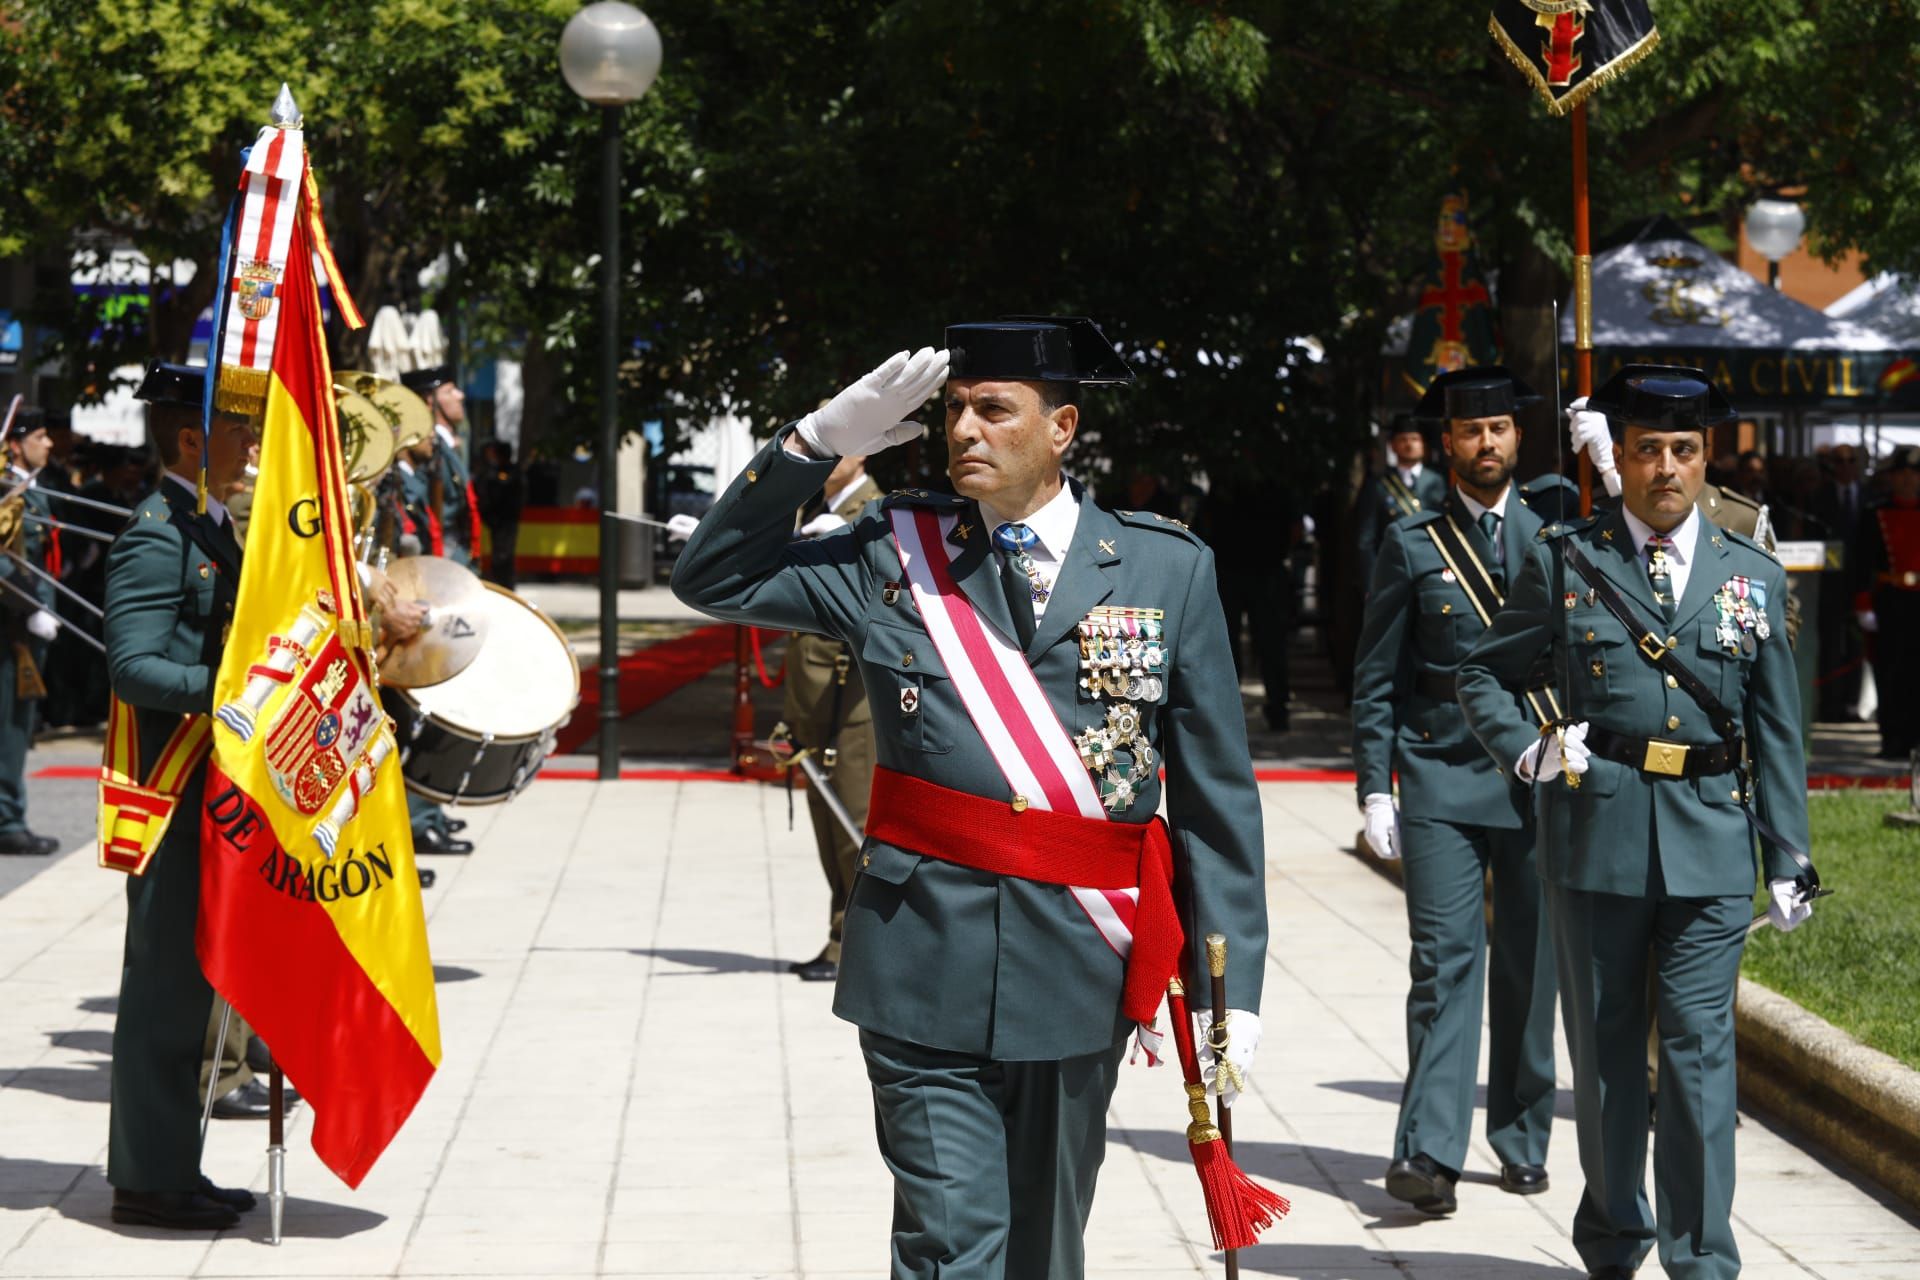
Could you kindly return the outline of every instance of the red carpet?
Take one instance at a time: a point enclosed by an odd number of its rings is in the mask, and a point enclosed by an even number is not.
[[[621,659],[619,671],[619,708],[622,718],[652,705],[705,675],[734,655],[733,627],[719,624],[702,627],[686,635],[656,643]],[[572,754],[596,735],[599,715],[600,673],[598,666],[581,670],[581,700],[570,721],[558,732],[555,754]]]

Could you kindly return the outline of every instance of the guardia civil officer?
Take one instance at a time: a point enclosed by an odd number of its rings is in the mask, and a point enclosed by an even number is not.
[[[1460,696],[1470,724],[1497,764],[1537,784],[1540,856],[1575,1083],[1577,1132],[1586,1187],[1574,1219],[1573,1242],[1592,1277],[1631,1277],[1656,1241],[1666,1275],[1683,1280],[1723,1280],[1741,1269],[1730,1221],[1734,1184],[1735,1081],[1733,999],[1754,893],[1756,847],[1745,804],[1774,835],[1760,844],[1774,924],[1789,930],[1809,916],[1805,776],[1795,665],[1785,637],[1785,571],[1754,542],[1713,525],[1694,506],[1706,469],[1706,433],[1734,413],[1698,369],[1628,365],[1590,399],[1613,431],[1623,507],[1589,520],[1549,526],[1527,552],[1506,608],[1460,668]],[[1523,715],[1508,692],[1546,661],[1567,674],[1565,742]],[[1642,1037],[1648,1015],[1650,969],[1659,1037],[1661,1098],[1655,1121],[1656,1216],[1644,1191],[1648,1120]]]
[[[1101,508],[1060,467],[1079,425],[1081,384],[1130,382],[1132,374],[1091,321],[1023,318],[948,328],[945,351],[902,352],[775,437],[701,521],[673,571],[676,594],[715,618],[833,635],[852,646],[872,705],[878,762],[861,865],[847,910],[835,1012],[860,1027],[882,1154],[894,1177],[892,1276],[948,1280],[1071,1280],[1084,1274],[1082,1238],[1105,1145],[1105,1115],[1132,1023],[1148,1018],[1172,967],[1204,975],[1204,934],[1228,937],[1230,1063],[1244,1070],[1256,1045],[1266,930],[1259,806],[1210,552],[1174,520]],[[789,540],[794,509],[820,488],[840,456],[865,455],[924,433],[907,418],[943,383],[951,496],[909,490],[867,507],[848,529],[806,543]],[[1164,760],[1171,844],[1156,821]],[[1234,1073],[1209,1069],[1227,1093]],[[1138,886],[1138,903],[1111,894]]]
[[[1860,588],[1853,601],[1857,622],[1872,637],[1873,667],[1879,698],[1880,757],[1905,760],[1920,742],[1920,671],[1916,671],[1915,650],[1920,644],[1920,447],[1898,447],[1883,468],[1888,493],[1863,519],[1855,550]]]
[[[198,512],[205,368],[160,364],[151,368],[136,395],[148,404],[148,427],[165,470],[159,488],[139,504],[108,554],[104,626],[112,691],[135,715],[141,760],[153,763],[184,716],[212,713],[212,690],[239,582],[240,549],[224,507],[215,497],[239,478],[257,434],[249,418],[216,412],[206,443],[207,510]],[[229,1229],[255,1201],[250,1192],[217,1188],[200,1171],[199,1075],[213,994],[200,969],[195,950],[204,758],[189,773],[172,822],[143,874],[129,876],[125,955],[113,1044],[108,1180],[114,1188],[112,1216],[116,1223],[190,1230]]]
[[[401,382],[425,400],[435,416],[431,455],[443,489],[437,511],[443,542],[442,554],[469,569],[479,549],[479,518],[468,464],[455,428],[465,422],[464,397],[450,365],[401,373]]]
[[[787,651],[782,716],[800,746],[815,751],[831,785],[856,825],[864,829],[874,769],[873,721],[866,692],[850,646],[841,639],[799,632],[792,637]],[[829,887],[829,936],[819,956],[788,966],[802,981],[831,981],[837,978],[846,905],[857,870],[859,842],[842,827],[819,791],[810,787],[806,795],[820,861]],[[800,536],[820,538],[848,527],[866,506],[884,495],[865,470],[865,458],[855,454],[838,459],[820,494],[801,511]]]
[[[1514,412],[1540,398],[1506,369],[1490,365],[1443,374],[1432,382],[1415,414],[1445,423],[1440,446],[1456,482],[1440,502],[1387,526],[1368,594],[1354,677],[1353,750],[1368,844],[1380,858],[1402,858],[1409,930],[1408,1067],[1385,1189],[1428,1215],[1451,1214],[1472,1128],[1484,986],[1490,1006],[1486,1136],[1501,1165],[1501,1189],[1523,1196],[1547,1190],[1546,1158],[1554,1099],[1554,968],[1541,905],[1530,798],[1508,769],[1496,766],[1467,730],[1457,697],[1456,668],[1502,607],[1511,581],[1543,524],[1512,479],[1521,439]],[[1517,713],[1539,724],[1553,718],[1551,681],[1535,673],[1511,699]],[[1483,910],[1483,887],[1490,871],[1495,889],[1491,944]],[[1396,811],[1391,782],[1397,773],[1401,799]]]
[[[58,840],[31,831],[26,822],[25,765],[46,686],[41,676],[49,643],[59,632],[54,609],[57,594],[49,581],[32,570],[50,573],[48,550],[52,543],[50,501],[33,481],[52,453],[52,441],[38,409],[18,412],[7,434],[8,465],[0,491],[19,490],[21,527],[14,547],[26,566],[10,555],[0,554],[0,575],[11,587],[0,591],[0,855],[45,856],[57,850]]]
[[[1362,580],[1371,582],[1374,562],[1387,527],[1418,512],[1438,509],[1445,496],[1447,485],[1444,473],[1426,466],[1427,446],[1424,421],[1412,415],[1396,415],[1388,430],[1389,466],[1365,481],[1356,504],[1356,534]]]

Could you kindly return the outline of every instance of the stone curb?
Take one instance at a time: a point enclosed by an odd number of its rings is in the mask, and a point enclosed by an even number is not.
[[[1743,1099],[1790,1124],[1846,1164],[1881,1183],[1908,1205],[1920,1210],[1920,1073],[1868,1046],[1784,996],[1742,976],[1735,996],[1738,1084]],[[1377,859],[1358,837],[1353,855],[1394,884],[1402,883],[1401,863]]]

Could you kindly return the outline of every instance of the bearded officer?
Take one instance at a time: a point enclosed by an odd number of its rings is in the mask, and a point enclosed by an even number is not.
[[[1577,1132],[1586,1187],[1574,1220],[1573,1241],[1591,1277],[1631,1277],[1656,1239],[1664,1272],[1677,1280],[1724,1280],[1741,1270],[1730,1221],[1734,1184],[1735,1074],[1733,1000],[1755,886],[1755,845],[1746,804],[1769,835],[1761,844],[1776,926],[1790,930],[1810,915],[1805,774],[1796,670],[1785,636],[1785,571],[1753,541],[1713,525],[1694,506],[1705,475],[1707,431],[1735,415],[1698,369],[1629,365],[1590,398],[1613,432],[1623,507],[1590,520],[1548,527],[1527,553],[1506,608],[1460,668],[1460,698],[1471,727],[1498,765],[1537,785],[1541,862],[1575,1085]],[[1546,660],[1568,673],[1565,741],[1522,716],[1510,693]],[[1642,1046],[1651,972],[1660,1044],[1660,1102],[1655,1119],[1656,1220],[1644,1190],[1648,1121]]]
[[[900,352],[819,410],[778,433],[702,521],[674,570],[679,597],[720,619],[831,634],[853,646],[872,701],[878,761],[866,842],[848,910],[835,1012],[860,1026],[882,1154],[894,1176],[893,1276],[1072,1280],[1084,1274],[1083,1234],[1105,1145],[1105,1113],[1132,1023],[1147,1021],[1173,967],[1204,976],[1207,932],[1228,936],[1230,1064],[1244,1072],[1256,1045],[1266,930],[1259,803],[1248,759],[1244,718],[1208,549],[1172,520],[1100,507],[1059,469],[1079,425],[1079,384],[1131,382],[1131,373],[1090,321],[1021,318],[947,329],[947,351]],[[949,470],[957,496],[910,491],[868,508],[848,530],[811,542],[789,543],[792,513],[843,456],[864,455],[923,434],[905,421],[944,380]],[[1084,887],[1099,862],[1104,883],[1139,886],[1131,932],[1104,911],[1117,900]],[[1172,849],[1159,843],[1160,759],[1164,759]],[[1084,854],[1072,880],[1057,857]],[[1226,1093],[1238,1082],[1208,1063]]]
[[[1473,739],[1459,710],[1455,677],[1459,660],[1484,633],[1542,524],[1512,480],[1521,437],[1514,414],[1540,398],[1503,367],[1489,366],[1443,374],[1433,382],[1415,413],[1445,423],[1440,446],[1457,483],[1438,505],[1388,525],[1370,586],[1354,672],[1353,751],[1368,844],[1381,859],[1403,858],[1412,981],[1407,1000],[1408,1068],[1385,1186],[1389,1194],[1432,1216],[1452,1213],[1472,1127],[1484,988],[1490,1008],[1486,1136],[1501,1164],[1501,1189],[1521,1196],[1542,1192],[1554,1097],[1554,970],[1541,904],[1529,795]],[[1512,699],[1522,714],[1548,720],[1553,692],[1536,678],[1528,692]],[[1483,908],[1483,887],[1490,871],[1494,895],[1491,946]],[[1395,774],[1401,787],[1398,811],[1391,793]]]
[[[104,626],[112,691],[134,713],[141,761],[153,764],[184,717],[212,713],[212,689],[238,592],[240,549],[224,506],[213,496],[239,479],[257,435],[250,419],[216,411],[204,443],[209,494],[204,515],[198,511],[205,369],[160,363],[149,372],[136,395],[147,403],[149,428],[165,470],[158,490],[141,502],[108,554]],[[171,822],[143,874],[130,875],[124,964],[113,1044],[108,1180],[114,1187],[112,1218],[116,1223],[189,1230],[226,1230],[255,1202],[250,1193],[215,1187],[201,1172],[199,1077],[213,994],[201,971],[195,948],[199,877],[200,812],[205,776],[204,756],[189,771]]]
[[[20,490],[18,554],[32,569],[10,556],[0,556],[0,577],[11,587],[0,595],[0,723],[0,855],[49,855],[58,849],[58,840],[32,832],[26,824],[25,766],[46,685],[41,676],[49,646],[60,626],[53,611],[57,594],[49,581],[31,570],[54,573],[58,566],[49,566],[49,549],[53,546],[51,502],[33,481],[51,455],[52,442],[40,411],[28,409],[17,413],[6,438],[9,461],[4,480],[5,491]]]

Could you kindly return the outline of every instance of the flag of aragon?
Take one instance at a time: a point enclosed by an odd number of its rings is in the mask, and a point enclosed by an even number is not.
[[[1647,0],[1496,0],[1489,23],[1490,33],[1511,61],[1524,72],[1553,115],[1565,114],[1597,89],[1630,68],[1655,47],[1659,38]]]
[[[344,469],[313,263],[316,250],[330,266],[311,180],[299,183],[290,246],[272,304],[279,309],[267,385],[258,478],[234,618],[216,680],[214,743],[202,820],[202,874],[197,949],[206,977],[255,1028],[312,1108],[314,1152],[348,1185],[357,1186],[415,1107],[441,1058],[432,970],[395,739],[379,702],[368,624],[356,575]]]

